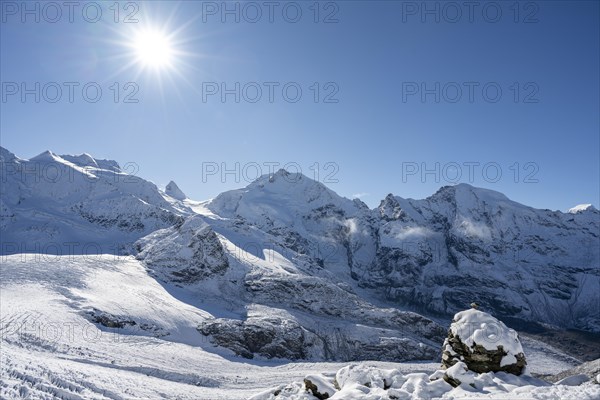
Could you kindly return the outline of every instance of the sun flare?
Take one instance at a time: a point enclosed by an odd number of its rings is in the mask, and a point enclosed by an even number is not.
[[[162,69],[171,66],[173,59],[173,46],[168,36],[162,32],[154,30],[146,30],[137,33],[133,42],[133,46],[138,61],[145,67],[157,69]]]

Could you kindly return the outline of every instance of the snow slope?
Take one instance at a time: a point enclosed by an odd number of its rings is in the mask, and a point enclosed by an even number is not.
[[[147,274],[143,265],[131,257],[97,256],[57,256],[52,262],[29,255],[3,256],[0,272],[0,303],[3,309],[0,322],[1,350],[0,398],[59,398],[70,399],[93,398],[119,398],[242,399],[282,380],[297,379],[315,368],[340,368],[342,364],[288,364],[280,362],[256,362],[249,364],[247,360],[231,358],[228,354],[221,354],[196,330],[197,326],[212,315],[197,306],[202,306],[226,313],[222,304],[208,304],[199,296],[189,295],[187,304],[171,295],[178,288],[161,285]],[[88,313],[92,310],[100,310],[115,316],[125,316],[137,325],[116,329],[92,322]]]
[[[230,353],[217,348],[195,331],[196,325],[214,316],[228,314],[225,304],[210,304],[202,296],[184,292],[175,286],[164,285],[149,277],[144,266],[132,257],[115,257],[111,255],[81,256],[54,256],[50,259],[28,254],[3,256],[0,271],[1,337],[0,398],[69,399],[153,399],[164,398],[226,400],[244,399],[282,383],[301,380],[307,375],[324,373],[330,377],[346,365],[339,363],[317,363],[249,360],[233,357]],[[396,369],[403,374],[420,372],[430,376],[438,367],[440,363],[386,363],[366,362],[359,365],[387,370]],[[89,313],[93,309],[137,323],[119,328],[110,328],[94,321]],[[560,387],[561,396],[536,398],[584,399],[592,397],[578,397],[584,389]],[[573,367],[574,361],[548,367],[545,362],[532,372],[548,374]],[[552,353],[532,349],[527,360]],[[518,398],[525,398],[528,390],[540,390],[534,387],[525,387]],[[202,309],[213,309],[210,313]]]

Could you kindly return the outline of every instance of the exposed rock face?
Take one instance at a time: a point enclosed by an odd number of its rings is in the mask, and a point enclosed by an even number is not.
[[[165,193],[171,197],[172,197],[178,200],[184,200],[188,197],[185,194],[178,186],[174,181],[170,181],[165,188]]]
[[[88,314],[93,323],[94,322],[106,327],[111,328],[123,328],[127,326],[135,326],[136,322],[126,317],[118,316],[113,315],[109,313],[94,309],[90,311],[89,310]]]
[[[297,322],[274,317],[275,318],[250,318],[244,321],[228,319],[216,319],[202,325],[198,329],[203,335],[211,335],[215,344],[228,348],[243,357],[251,359],[257,354],[266,358],[282,358],[294,360],[309,359],[315,348],[322,347],[323,343],[317,336],[300,326]]]
[[[92,310],[86,312],[87,317],[93,322],[101,325],[107,328],[120,329],[126,329],[132,333],[136,333],[137,329],[148,332],[155,337],[163,337],[168,336],[171,334],[161,327],[152,324],[144,323],[138,323],[129,317],[128,316],[116,315],[93,308]]]
[[[199,216],[191,216],[184,223],[170,228],[159,230],[137,242],[136,247],[139,252],[137,257],[145,262],[156,275],[166,280],[178,283],[192,284],[208,277],[222,275],[229,266],[228,260],[223,248],[217,236],[208,224]]]
[[[526,360],[516,332],[505,325],[500,321],[488,314],[474,309],[457,313],[449,330],[448,336],[443,345],[442,364],[444,368],[452,368],[458,363],[464,363],[469,370],[477,373],[496,372],[505,372],[521,376],[526,365]]]
[[[482,306],[500,316],[508,316],[590,331],[600,331],[597,289],[591,290],[592,283],[597,287],[600,281],[598,272],[600,240],[599,231],[600,214],[592,206],[573,214],[533,209],[514,202],[497,192],[461,184],[454,186],[444,187],[427,199],[415,200],[389,196],[383,201],[378,209],[381,218],[376,232],[377,250],[376,260],[367,274],[362,274],[359,270],[362,266],[354,265],[361,284],[376,288],[386,288],[388,297],[415,304],[433,311],[445,313],[455,313],[475,298]]]
[[[304,321],[291,315],[286,317],[274,316],[263,317],[256,315],[243,320],[237,320],[221,318],[209,321],[197,328],[205,336],[210,336],[213,343],[231,350],[238,355],[248,358],[260,357],[267,358],[280,358],[296,360],[315,360],[345,361],[365,359],[385,361],[432,360],[437,353],[430,341],[424,343],[409,337],[403,331],[365,326],[358,327],[348,323],[342,325],[333,319],[328,323],[321,325],[314,321]]]

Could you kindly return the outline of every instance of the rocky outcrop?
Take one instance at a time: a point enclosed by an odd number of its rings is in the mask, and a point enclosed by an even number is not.
[[[112,314],[102,311],[95,309],[91,309],[93,310],[87,312],[90,319],[93,322],[109,328],[116,328],[121,329],[127,326],[135,326],[136,322],[126,317],[120,316],[116,316]]]
[[[137,258],[144,261],[147,266],[159,277],[168,281],[185,284],[192,284],[207,278],[222,275],[229,266],[228,258],[216,234],[206,222],[199,216],[191,216],[183,224],[154,232],[136,243],[136,248],[138,252]]]
[[[149,334],[155,337],[163,337],[171,335],[167,330],[154,324],[146,323],[139,323],[127,316],[118,315],[114,315],[110,313],[93,308],[92,310],[85,312],[86,317],[93,322],[107,328],[118,329],[126,329],[133,334],[140,334],[143,330],[143,334]]]
[[[165,188],[165,193],[169,196],[178,200],[184,200],[188,197],[185,194],[178,186],[174,181],[170,181]]]
[[[216,319],[207,322],[198,327],[199,332],[212,337],[213,343],[231,350],[237,355],[251,359],[256,355],[266,358],[278,358],[294,360],[310,359],[317,348],[322,348],[323,342],[314,334],[305,329],[295,321],[275,317],[271,318],[251,318],[245,321],[228,319]]]
[[[420,335],[406,331],[381,328],[381,325],[373,325],[353,324],[332,319],[321,322],[296,318],[289,314],[285,316],[261,316],[257,314],[244,320],[226,319],[222,318],[210,320],[198,327],[199,332],[211,338],[213,344],[232,350],[236,354],[246,358],[260,357],[269,359],[276,358],[299,360],[327,360],[332,361],[373,360],[388,361],[431,360],[438,354],[433,341],[415,339]],[[263,307],[263,312],[267,312]]]

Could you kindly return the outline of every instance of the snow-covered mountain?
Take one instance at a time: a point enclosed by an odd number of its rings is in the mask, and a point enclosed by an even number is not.
[[[376,209],[340,196],[319,182],[283,170],[261,177],[244,188],[226,192],[207,202],[193,202],[171,181],[164,192],[151,182],[127,173],[114,161],[98,160],[88,155],[60,156],[48,151],[27,161],[2,148],[1,254],[36,252],[59,254],[117,253],[134,255],[160,283],[174,285],[183,293],[211,304],[227,305],[200,325],[199,332],[215,343],[245,357],[281,357],[295,359],[430,359],[439,352],[438,343],[445,331],[438,322],[474,301],[496,315],[596,332],[600,331],[600,213],[593,207],[580,207],[567,213],[534,209],[512,201],[500,193],[463,184],[445,187],[426,199],[416,200],[388,195]]]
[[[372,211],[363,202],[342,198],[321,184],[302,176],[281,171],[272,176],[264,176],[244,189],[223,193],[209,203],[207,208],[220,217],[214,229],[236,229],[248,233],[248,243],[257,237],[253,232],[259,230],[262,249],[271,244],[279,252],[291,254],[295,265],[311,276],[319,276],[355,290],[367,289],[390,302],[440,314],[453,313],[475,300],[496,314],[594,331],[600,330],[599,289],[600,213],[591,206],[574,214],[534,209],[512,201],[500,193],[463,184],[444,187],[427,199],[415,200],[389,195]]]
[[[445,313],[457,309],[473,299],[499,315],[514,316],[570,327],[599,331],[599,289],[600,213],[592,207],[576,214],[534,209],[514,202],[497,192],[461,184],[443,188],[425,200],[409,200],[388,195],[378,208],[384,222],[379,224],[377,241],[379,245],[375,271],[365,274],[364,284],[370,286],[388,286],[390,298],[413,301],[428,309]]]
[[[211,201],[192,201],[171,181],[164,191],[114,161],[45,152],[27,161],[0,147],[0,334],[2,342],[0,398],[183,398],[238,399],[324,369],[330,375],[345,365],[320,363],[314,361],[378,360],[377,367],[398,369],[397,373],[432,372],[438,368],[449,315],[473,301],[496,316],[555,325],[553,329],[576,328],[600,332],[599,213],[592,205],[578,206],[566,213],[535,209],[513,202],[500,193],[467,185],[444,187],[427,199],[415,200],[389,195],[373,210],[359,200],[349,200],[305,176],[284,171],[261,177],[244,188],[223,193]],[[522,339],[528,364],[536,374],[550,375],[579,364],[575,356],[552,347],[560,345],[539,336]],[[592,386],[574,390],[558,386],[547,391],[565,394],[565,398],[593,398]],[[429,381],[420,373],[414,383]],[[284,364],[292,359],[312,362]],[[420,359],[420,364],[397,363]]]
[[[128,250],[134,241],[156,230],[183,221],[183,216],[188,215],[191,211],[159,190],[154,184],[125,171],[115,161],[94,159],[88,153],[77,156],[64,155],[60,156],[48,151],[28,160],[19,158],[4,148],[0,148],[0,166],[2,197],[0,201],[0,227],[3,232],[1,254],[25,253],[78,254],[120,253]]]

